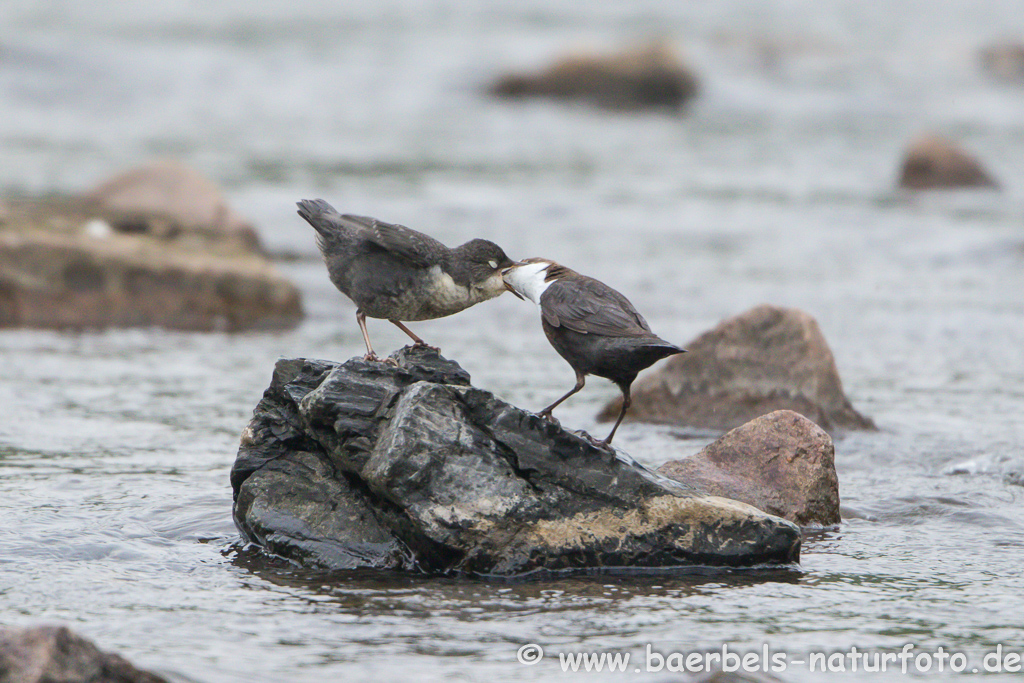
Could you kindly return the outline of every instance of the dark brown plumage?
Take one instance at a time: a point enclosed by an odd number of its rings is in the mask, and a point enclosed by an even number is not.
[[[622,294],[597,280],[580,274],[562,265],[543,259],[533,258],[503,272],[505,283],[511,289],[538,304],[541,310],[543,329],[550,343],[575,371],[577,380],[573,389],[539,413],[551,419],[553,409],[585,386],[585,376],[592,374],[609,379],[618,385],[623,395],[623,405],[610,434],[599,445],[609,446],[630,404],[630,387],[639,372],[661,359],[685,351],[654,334],[642,316]]]

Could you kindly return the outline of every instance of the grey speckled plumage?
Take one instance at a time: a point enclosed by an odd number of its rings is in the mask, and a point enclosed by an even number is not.
[[[455,248],[449,248],[434,238],[401,225],[386,223],[370,217],[340,214],[323,199],[298,201],[298,212],[317,232],[316,238],[333,284],[357,305],[357,318],[367,349],[366,359],[377,359],[370,344],[365,322],[366,317],[387,319],[404,331],[419,345],[426,344],[401,322],[443,318],[501,294],[506,290],[501,277],[502,270],[515,264],[497,245],[487,240],[475,239]]]
[[[578,381],[573,389],[542,411],[540,415],[551,418],[553,409],[585,386],[585,376],[592,374],[609,379],[618,385],[623,394],[623,406],[609,436],[600,445],[609,445],[630,404],[630,387],[639,372],[665,357],[684,352],[681,348],[662,339],[653,333],[646,321],[625,296],[602,282],[545,259],[533,258],[505,271],[504,278],[508,288],[537,303],[541,310],[542,328],[553,347],[573,367]]]

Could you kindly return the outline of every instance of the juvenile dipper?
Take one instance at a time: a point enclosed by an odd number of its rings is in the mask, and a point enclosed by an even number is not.
[[[622,294],[601,282],[546,259],[532,258],[503,272],[504,281],[509,288],[540,306],[543,330],[552,346],[575,370],[577,381],[573,389],[538,414],[551,420],[554,408],[584,387],[586,375],[591,374],[609,379],[618,385],[623,395],[622,407],[614,426],[605,440],[596,442],[599,446],[608,447],[630,404],[630,387],[639,372],[661,359],[685,351],[655,335],[645,320]]]
[[[404,226],[386,223],[369,217],[341,215],[323,199],[298,201],[298,214],[317,230],[317,244],[323,256],[332,283],[357,305],[356,317],[366,344],[366,360],[379,361],[371,346],[365,320],[367,316],[389,320],[412,338],[416,347],[428,345],[401,322],[433,319],[451,315],[480,302],[496,297],[507,289],[502,280],[502,271],[516,264],[493,242],[476,238],[452,250],[433,238]]]

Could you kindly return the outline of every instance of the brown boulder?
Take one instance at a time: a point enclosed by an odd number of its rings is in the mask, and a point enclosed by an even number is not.
[[[873,422],[856,411],[845,396],[833,356],[815,320],[803,311],[762,305],[727,320],[685,345],[688,352],[671,358],[655,371],[639,379],[632,388],[632,402],[627,417],[638,421],[725,430],[735,428],[761,415],[784,409],[799,413],[826,429],[875,429]],[[615,419],[622,401],[617,398],[605,406],[598,417],[601,421]]]
[[[100,651],[93,643],[64,627],[46,626],[26,628],[0,628],[0,683],[167,683],[165,678],[138,669],[118,655]]]
[[[1024,82],[1024,44],[1018,43],[1003,43],[990,46],[981,51],[981,64],[993,77],[1004,81],[1020,83]]]
[[[901,170],[899,185],[903,188],[915,190],[965,188],[995,188],[999,185],[984,169],[977,160],[952,142],[937,135],[926,135],[915,140],[907,149]]]
[[[753,420],[729,432],[693,456],[664,464],[657,470],[661,474],[704,490],[711,495],[737,500],[801,525],[840,523],[838,480],[834,463],[833,440],[820,427],[793,411],[779,410]]]
[[[121,173],[105,181],[82,197],[94,213],[103,214],[115,230],[123,232],[149,232],[163,236],[172,236],[182,232],[215,233],[222,239],[233,238],[254,249],[259,249],[259,240],[256,232],[250,223],[231,209],[219,187],[196,170],[174,159],[163,159]]]
[[[83,328],[158,326],[181,330],[221,331],[291,327],[302,318],[300,291],[281,276],[273,265],[246,240],[213,232],[155,233],[114,229],[118,215],[97,213],[93,202],[74,198],[52,198],[44,200],[13,200],[8,204],[9,216],[0,226],[0,327]]]
[[[561,58],[539,73],[514,73],[500,77],[490,88],[491,94],[511,98],[541,97],[584,100],[600,106],[616,109],[641,109],[657,107],[679,108],[697,93],[698,79],[690,69],[684,66],[668,46],[661,42],[653,42],[641,47],[610,55],[571,55]]]

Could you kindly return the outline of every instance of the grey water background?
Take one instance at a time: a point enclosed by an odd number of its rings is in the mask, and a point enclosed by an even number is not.
[[[994,82],[978,67],[977,50],[995,40],[1024,37],[1021,3],[1007,0],[854,2],[471,2],[68,2],[6,0],[0,6],[0,189],[31,193],[78,191],[155,156],[178,156],[224,185],[234,207],[253,219],[284,272],[302,287],[308,318],[292,332],[236,335],[177,333],[154,329],[73,333],[0,331],[0,624],[65,623],[140,666],[200,682],[367,680],[514,681],[559,678],[556,652],[629,652],[642,662],[646,644],[663,653],[721,649],[786,652],[792,660],[851,648],[964,651],[975,668],[994,645],[1024,651],[1024,548],[1019,474],[1024,457],[1024,86]],[[836,435],[836,452],[845,520],[840,527],[807,535],[799,571],[716,572],[670,578],[590,578],[508,583],[310,573],[238,549],[227,478],[239,437],[279,357],[347,358],[363,352],[352,305],[330,286],[293,201],[320,195],[341,209],[411,225],[453,245],[475,236],[495,239],[514,257],[545,255],[597,277],[626,293],[663,337],[680,343],[761,302],[800,308],[818,319],[855,407],[878,421],[879,432]],[[509,104],[480,94],[488,79],[508,68],[536,68],[572,47],[613,49],[658,34],[680,49],[703,79],[701,97],[682,114],[625,114],[544,102]],[[539,409],[572,386],[573,372],[544,341],[533,306],[508,296],[414,329],[471,372],[474,383],[524,407]],[[914,135],[932,130],[949,135],[977,155],[1004,186],[1000,192],[904,193],[894,190],[902,149]],[[714,436],[694,430],[627,423],[615,441],[649,466],[694,453]],[[558,412],[564,424],[604,433],[593,417],[616,388],[595,378]],[[370,321],[375,346],[388,353],[406,341],[390,324]],[[523,643],[540,643],[549,657],[530,668],[516,662]],[[822,680],[796,664],[778,675],[785,682]],[[595,681],[637,676],[630,673],[578,675]],[[892,672],[848,677],[896,680]]]

